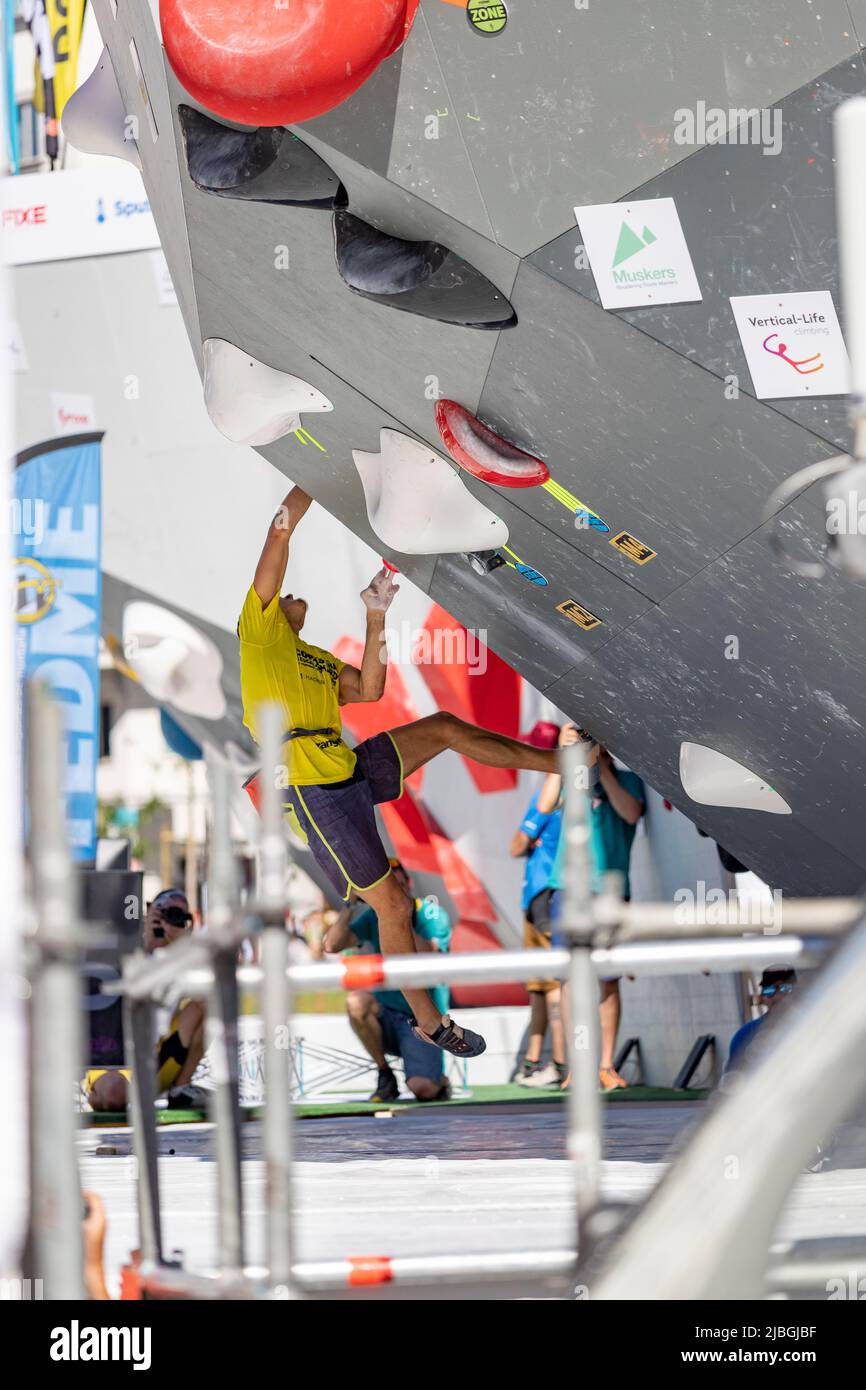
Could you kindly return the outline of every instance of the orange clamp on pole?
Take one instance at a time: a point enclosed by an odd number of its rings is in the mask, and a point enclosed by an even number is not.
[[[347,990],[365,990],[374,988],[384,982],[385,976],[383,955],[359,955],[348,958],[344,964],[342,987]]]
[[[389,1283],[394,1279],[391,1257],[383,1256],[350,1257],[349,1262],[350,1270],[347,1281],[349,1286],[368,1286]]]

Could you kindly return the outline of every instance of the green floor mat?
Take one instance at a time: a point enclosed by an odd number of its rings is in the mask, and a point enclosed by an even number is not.
[[[419,1103],[415,1101],[383,1102],[356,1101],[317,1103],[314,1099],[296,1104],[295,1113],[301,1119],[319,1118],[327,1116],[367,1115],[385,1112],[396,1113],[460,1106],[480,1107],[492,1104],[513,1107],[542,1104],[559,1105],[566,1101],[564,1092],[535,1090],[510,1083],[502,1085],[474,1086],[468,1096],[455,1096],[451,1100]],[[626,1089],[603,1093],[603,1099],[611,1103],[634,1102],[675,1102],[704,1100],[709,1094],[708,1090],[677,1090],[670,1088],[639,1086],[631,1086]]]
[[[294,1114],[300,1119],[407,1112],[459,1106],[479,1107],[492,1104],[513,1107],[542,1104],[557,1105],[564,1103],[566,1096],[562,1092],[531,1089],[511,1083],[473,1087],[468,1096],[455,1096],[451,1100],[421,1103],[410,1100],[394,1102],[355,1101],[348,1094],[345,1100],[317,1101],[313,1098],[295,1104]],[[702,1101],[710,1094],[707,1089],[685,1090],[636,1085],[602,1094],[608,1103]],[[161,1126],[207,1122],[209,1116],[202,1110],[170,1110],[162,1108],[156,1111],[156,1123]],[[126,1112],[84,1113],[82,1120],[86,1127],[116,1127],[128,1124]],[[241,1107],[241,1120],[255,1120],[261,1117],[262,1107]]]
[[[155,1122],[159,1126],[208,1122],[208,1115],[203,1109],[174,1109],[160,1108],[155,1111]],[[129,1124],[127,1112],[84,1112],[81,1117],[83,1126],[93,1128],[123,1127]],[[261,1112],[260,1107],[241,1107],[241,1120],[259,1119]]]

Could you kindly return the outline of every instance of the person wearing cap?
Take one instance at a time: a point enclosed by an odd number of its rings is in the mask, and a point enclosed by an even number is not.
[[[510,844],[511,857],[525,859],[521,904],[524,915],[524,947],[528,949],[550,949],[551,937],[549,916],[550,872],[559,841],[562,813],[561,806],[543,814],[538,808],[540,787],[533,794],[525,815]],[[561,985],[555,980],[532,979],[525,984],[530,997],[530,1017],[524,1058],[517,1080],[519,1084],[533,1088],[558,1088],[566,1077],[565,1042],[561,1013]],[[527,741],[539,748],[557,748],[561,727],[548,721],[537,721],[527,736]],[[544,1065],[541,1059],[548,1026],[551,1034],[552,1061]]]
[[[396,1056],[402,1060],[407,1088],[418,1101],[445,1100],[451,1096],[450,1084],[443,1074],[442,1052],[419,1038],[411,1026],[409,1007],[402,993],[394,990],[350,991],[346,997],[348,1018],[353,1030],[378,1068],[377,1085],[369,1100],[388,1102],[399,1099],[399,1085],[387,1057]],[[325,951],[332,952],[358,947],[379,955],[381,947],[378,921],[372,907],[364,906],[362,912],[352,915],[361,900],[356,897],[340,914],[335,924],[328,929],[324,941]],[[431,898],[413,898],[412,926],[415,948],[420,951],[448,951],[452,934],[450,918],[440,904]],[[408,896],[412,897],[411,879],[400,861],[392,858],[389,862],[394,877]],[[447,1014],[449,1003],[449,987],[442,985],[430,991],[441,1014]]]
[[[754,1004],[764,1006],[765,1012],[743,1024],[731,1038],[725,1075],[745,1065],[748,1051],[756,1040],[759,1033],[771,1015],[782,1012],[790,1001],[797,979],[795,970],[787,967],[766,968],[762,974],[758,991],[753,1000]]]
[[[155,1044],[155,1057],[157,1089],[160,1094],[169,1093],[169,1103],[192,1102],[185,1092],[204,1052],[205,1007],[202,1000],[181,1000]],[[186,895],[179,889],[171,888],[160,891],[148,906],[142,929],[142,944],[147,955],[164,948],[192,930],[193,920]],[[90,1070],[85,1079],[85,1090],[92,1110],[102,1112],[120,1112],[126,1109],[130,1072],[128,1068]]]
[[[787,1012],[797,985],[797,973],[792,967],[776,966],[763,970],[757,992],[752,997],[753,1005],[764,1007],[764,1013],[742,1025],[731,1038],[727,1062],[720,1082],[723,1091],[735,1086],[742,1072],[756,1059],[751,1054],[755,1044],[774,1029]],[[814,1146],[805,1163],[805,1172],[820,1173],[834,1158],[838,1137],[832,1133],[828,1135],[814,1135]]]
[[[309,609],[306,600],[291,593],[280,596],[288,562],[290,538],[313,501],[301,488],[292,488],[273,519],[238,621],[241,689],[245,725],[259,742],[258,713],[265,703],[276,703],[284,714],[283,763],[269,774],[278,776],[288,821],[344,901],[356,893],[376,914],[384,955],[408,954],[416,949],[411,900],[393,874],[376,822],[375,806],[401,797],[405,778],[447,749],[491,767],[550,772],[557,767],[557,754],[475,726],[444,710],[366,739],[351,750],[342,738],[340,706],[380,701],[385,691],[388,655],[384,629],[386,615],[397,591],[393,571],[383,566],[360,595],[366,611],[366,636],[360,667],[345,663],[326,650],[306,643],[300,636]],[[464,1060],[482,1054],[486,1041],[441,1012],[429,991],[412,987],[404,992],[418,1037]]]

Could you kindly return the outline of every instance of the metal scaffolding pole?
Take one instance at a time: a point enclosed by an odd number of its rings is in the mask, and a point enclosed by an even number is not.
[[[287,972],[291,991],[338,992],[351,989],[430,987],[436,984],[516,982],[539,977],[567,980],[569,967],[569,951],[555,948],[551,950],[508,951],[383,957],[373,956],[354,957],[344,962],[291,965]],[[697,940],[638,944],[591,951],[593,973],[604,978],[626,974],[638,976],[688,974],[704,971],[734,972],[744,970],[759,971],[773,965],[789,965],[797,969],[810,969],[820,965],[831,944],[827,939],[788,936],[715,941]],[[132,998],[151,997],[164,1004],[182,997],[205,995],[213,983],[213,969],[205,963],[171,972],[168,957],[178,948],[174,945],[158,953],[165,959],[143,966],[132,979],[103,986],[104,992],[123,993]],[[237,972],[239,985],[254,992],[262,987],[263,971],[260,966],[239,966]]]
[[[129,1091],[133,1145],[137,1165],[136,1191],[139,1226],[139,1244],[143,1263],[160,1264],[163,1258],[158,1165],[158,1148],[155,1110],[156,1090],[153,1066],[153,1058],[155,1031],[153,1007],[149,1000],[125,999],[123,1005],[124,1053],[131,1071]],[[131,960],[124,962],[124,973],[135,969],[135,963]]]
[[[863,1236],[843,1236],[806,1239],[771,1247],[766,1279],[768,1293],[860,1301],[866,1289],[866,1241]]]
[[[291,1054],[291,995],[288,978],[288,938],[285,922],[285,890],[288,859],[285,828],[278,787],[283,760],[282,744],[283,720],[277,705],[265,705],[258,715],[263,758],[260,851],[259,857],[258,908],[263,925],[262,944],[262,999],[266,1101],[263,1119],[263,1141],[266,1167],[267,1257],[271,1285],[290,1294],[292,1286],[292,1194],[291,1171],[293,1147],[289,1061]]]
[[[777,940],[781,935],[805,933],[811,936],[837,936],[853,926],[862,914],[865,903],[860,898],[778,900],[775,904],[742,902],[734,895],[721,902],[692,900],[681,903],[625,903],[602,893],[593,906],[593,917],[603,940],[606,928],[618,946],[635,942],[705,937],[709,939],[754,934]]]
[[[323,1292],[340,1289],[381,1286],[389,1284],[430,1285],[457,1284],[472,1280],[499,1284],[513,1281],[549,1279],[559,1284],[561,1293],[569,1279],[573,1281],[576,1265],[575,1251],[571,1250],[530,1250],[513,1252],[505,1251],[486,1254],[440,1254],[428,1256],[374,1256],[307,1262],[295,1266],[295,1280],[308,1292]]]
[[[599,1047],[599,992],[596,972],[593,965],[592,866],[588,804],[589,766],[585,744],[579,743],[561,750],[565,799],[563,830],[566,840],[566,881],[565,910],[559,929],[569,942],[567,1018],[567,1034],[571,1080],[568,1096],[567,1149],[573,1165],[576,1198],[577,1244],[581,1259],[592,1242],[592,1221],[600,1203],[600,1176],[602,1126],[598,1071]]]
[[[632,1223],[605,1254],[591,1284],[593,1299],[748,1299],[766,1294],[767,1254],[785,1197],[820,1140],[836,1127],[866,1088],[866,1013],[862,1007],[866,975],[866,917],[842,943],[793,1011],[772,1023],[754,1046],[749,1066],[709,1108],[705,1120]]]
[[[10,609],[0,635],[0,749],[2,753],[3,783],[0,804],[0,883],[3,889],[3,914],[0,923],[0,1091],[7,1116],[24,1114],[27,1103],[27,1039],[24,979],[24,928],[22,894],[21,758],[16,669],[16,645],[21,628],[11,621]],[[0,1146],[0,1272],[12,1275],[19,1269],[27,1222],[27,1135],[24,1126],[7,1125]],[[0,479],[0,506],[7,517],[15,492],[11,461],[15,453],[13,374],[0,368],[0,457],[3,461]],[[13,317],[12,273],[0,265],[0,322]],[[4,581],[15,584],[14,550],[8,539],[0,565]]]
[[[389,1287],[409,1286],[416,1299],[424,1289],[431,1297],[444,1284],[458,1297],[468,1287],[476,1298],[487,1288],[493,1291],[510,1284],[512,1296],[567,1296],[574,1282],[576,1256],[573,1250],[528,1250],[470,1254],[460,1253],[394,1257],[370,1255],[296,1263],[292,1271],[293,1285],[307,1297],[370,1294],[386,1295]],[[272,1285],[267,1268],[249,1268],[230,1285],[218,1277],[164,1266],[141,1271],[140,1284],[145,1294],[165,1298],[264,1300],[282,1296]]]
[[[215,759],[210,766],[213,790],[213,818],[208,885],[208,930],[213,957],[212,980],[207,1003],[207,1034],[212,1053],[216,1085],[214,1107],[218,1192],[219,1264],[223,1279],[233,1280],[243,1268],[243,1220],[240,1135],[238,1053],[238,981],[236,961],[237,882],[230,835],[228,785],[228,771],[224,762]]]
[[[73,875],[67,847],[62,790],[62,721],[60,707],[43,684],[31,684],[27,695],[27,765],[30,818],[28,853],[37,928],[31,947],[35,958],[31,973],[30,1034],[31,1042],[30,1075],[32,1278],[43,1280],[46,1299],[79,1300],[85,1297],[83,1274],[82,1201],[76,1140],[78,1121],[72,1102],[79,1084],[81,1062],[84,1054],[81,1020],[81,985],[78,958],[81,943]]]

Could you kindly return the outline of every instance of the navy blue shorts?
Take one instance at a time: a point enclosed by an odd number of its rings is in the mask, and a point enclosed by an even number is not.
[[[551,892],[549,903],[549,913],[550,921],[553,926],[552,943],[555,947],[564,947],[568,944],[567,939],[561,931],[555,926],[561,916],[564,904],[564,890],[556,889]],[[600,982],[605,983],[618,981],[621,977],[616,976],[612,977],[600,977]],[[625,900],[630,901],[630,895],[627,895]]]
[[[398,1056],[402,1059],[406,1078],[423,1077],[435,1082],[441,1080],[443,1069],[443,1053],[440,1049],[420,1039],[412,1028],[410,1016],[377,1001],[379,1010],[379,1021],[382,1029],[384,1052],[389,1055]]]
[[[402,762],[391,734],[384,732],[363,741],[355,748],[356,766],[352,777],[341,782],[288,787],[283,794],[285,808],[290,820],[301,832],[318,864],[344,900],[348,898],[351,890],[363,891],[373,887],[390,873],[388,857],[380,837],[375,816],[375,805],[400,798],[403,790]]]

